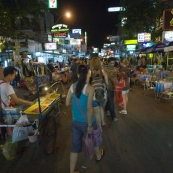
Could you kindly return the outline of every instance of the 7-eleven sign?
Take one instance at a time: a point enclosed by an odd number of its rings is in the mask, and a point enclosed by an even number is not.
[[[58,6],[58,0],[48,0],[48,8],[57,8]]]

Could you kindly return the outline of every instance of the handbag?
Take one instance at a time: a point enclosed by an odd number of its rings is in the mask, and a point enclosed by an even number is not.
[[[93,133],[92,134],[94,139],[94,143],[96,147],[97,147],[101,144],[103,139],[101,130],[100,129],[98,125],[97,124],[97,129],[93,129]],[[75,99],[79,109],[84,118],[85,118],[85,119],[87,123],[87,116],[84,112],[80,104],[78,99],[75,95],[75,94],[74,92]],[[73,91],[75,91],[75,87],[73,83]]]

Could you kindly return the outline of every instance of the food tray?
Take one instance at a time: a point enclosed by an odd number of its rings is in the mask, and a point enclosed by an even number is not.
[[[24,111],[25,114],[39,114],[39,108],[38,104],[35,104],[33,105]],[[43,112],[48,106],[49,105],[45,105],[41,104],[40,107],[41,105],[41,112]]]
[[[52,94],[50,97],[50,99],[56,99],[61,96],[60,95],[60,94]]]
[[[41,104],[46,105],[50,106],[49,105],[56,99],[51,99],[48,98],[44,99],[41,103]]]

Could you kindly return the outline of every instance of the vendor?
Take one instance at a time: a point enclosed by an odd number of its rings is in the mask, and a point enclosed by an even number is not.
[[[8,83],[11,81],[13,81],[16,75],[16,69],[14,67],[10,66],[9,66],[3,69],[5,70],[3,72],[4,76],[4,80],[0,80],[0,88],[1,104],[3,109],[10,106],[10,101],[9,97],[13,100],[14,100],[15,103],[20,104],[32,105],[35,103],[33,102],[32,102],[18,98],[14,91],[13,87]]]

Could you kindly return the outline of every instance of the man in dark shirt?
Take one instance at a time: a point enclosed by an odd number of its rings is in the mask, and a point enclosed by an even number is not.
[[[54,70],[54,68],[52,60],[49,60],[49,64],[48,62],[47,66],[52,73]]]
[[[79,64],[79,59],[75,59],[74,62],[74,64],[72,65],[70,70],[72,71],[72,78],[74,84],[78,79],[77,74],[77,68]]]
[[[52,83],[53,82],[52,73],[53,72],[55,68],[54,68],[52,60],[49,60],[49,63],[47,64],[48,70],[48,74],[50,78],[50,83]]]

